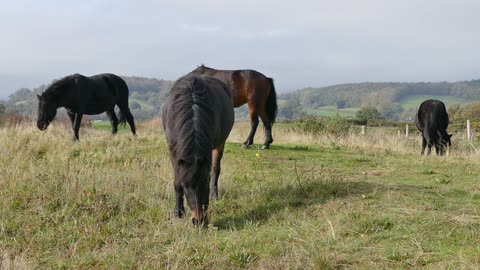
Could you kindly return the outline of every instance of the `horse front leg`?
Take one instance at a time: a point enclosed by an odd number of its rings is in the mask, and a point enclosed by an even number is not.
[[[73,125],[74,137],[74,141],[79,141],[79,132],[82,116],[83,118],[83,113],[76,113],[75,116]]]
[[[174,217],[177,218],[182,218],[185,212],[184,205],[184,194],[183,187],[179,186],[175,186],[176,198],[176,204],[174,210]]]
[[[224,144],[223,144],[212,151],[212,168],[210,186],[210,198],[213,199],[218,199],[218,181],[221,169],[221,160],[223,156],[224,148]]]
[[[258,115],[255,113],[253,109],[251,109],[250,112],[251,127],[250,132],[246,140],[243,145],[242,148],[248,148],[252,145],[254,141],[254,137],[259,123]]]

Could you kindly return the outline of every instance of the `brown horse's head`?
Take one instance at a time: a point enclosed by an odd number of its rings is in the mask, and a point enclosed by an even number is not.
[[[175,181],[176,185],[181,185],[189,207],[192,213],[192,223],[195,225],[200,225],[204,224],[208,221],[207,217],[207,213],[209,202],[209,187],[211,163],[211,158],[204,157],[200,158],[196,158],[188,160],[186,159],[179,159],[175,167],[176,174],[175,175]]]

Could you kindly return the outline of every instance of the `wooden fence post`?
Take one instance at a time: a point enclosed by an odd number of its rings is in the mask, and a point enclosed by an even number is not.
[[[361,128],[361,135],[365,135],[366,132],[365,131],[366,127],[365,129],[365,125],[362,125]]]
[[[467,140],[470,141],[472,136],[471,131],[471,129],[470,120],[467,120]]]
[[[410,136],[409,135],[409,126],[407,123],[405,133],[406,137]]]

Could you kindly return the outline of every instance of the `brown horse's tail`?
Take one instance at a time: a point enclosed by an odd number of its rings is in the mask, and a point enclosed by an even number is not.
[[[268,79],[270,86],[269,96],[267,97],[266,112],[268,117],[272,124],[274,123],[277,115],[278,110],[277,103],[276,93],[273,80],[272,78],[268,78]]]

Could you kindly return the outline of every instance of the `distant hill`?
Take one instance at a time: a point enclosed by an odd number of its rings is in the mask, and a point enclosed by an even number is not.
[[[350,117],[354,116],[356,111],[365,106],[374,106],[386,117],[392,119],[407,119],[413,117],[416,110],[423,100],[434,98],[444,101],[448,107],[454,104],[462,105],[473,101],[480,100],[480,80],[473,80],[450,83],[446,82],[428,83],[375,83],[371,82],[334,85],[320,88],[305,88],[293,92],[278,94],[279,119],[292,119],[304,116],[308,114],[327,115],[339,114]],[[138,120],[145,120],[159,115],[160,108],[175,81],[131,76],[122,76],[130,90],[130,106],[134,117]],[[22,88],[10,95],[6,105],[8,111],[15,110],[23,114],[36,113],[36,101],[35,94],[41,94],[48,86],[42,85],[33,89]],[[248,119],[248,111],[245,105],[235,110],[237,119]],[[97,116],[91,116],[90,119],[106,119],[105,113]]]
[[[326,115],[338,112],[344,115],[353,115],[355,111],[364,106],[375,106],[385,117],[393,119],[401,119],[413,116],[415,111],[420,103],[425,99],[434,98],[442,100],[446,103],[447,107],[453,104],[463,104],[480,99],[480,80],[473,80],[450,83],[446,82],[430,83],[375,83],[371,82],[361,83],[343,84],[317,88],[305,88],[290,93],[280,94],[279,97],[280,102],[279,117],[290,118],[303,114],[317,114]]]

